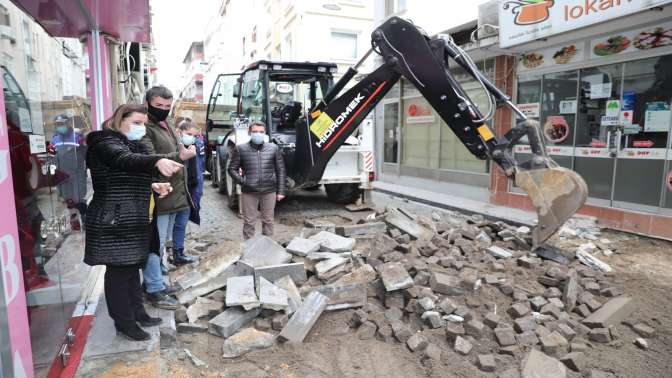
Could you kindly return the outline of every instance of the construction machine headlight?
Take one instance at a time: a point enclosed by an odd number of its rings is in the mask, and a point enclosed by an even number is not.
[[[334,67],[330,68],[330,73],[337,73],[338,71],[338,67]]]
[[[268,65],[264,64],[260,64],[259,67],[260,70],[266,70],[268,69]]]
[[[318,72],[323,73],[327,72],[327,71],[326,67],[318,67],[317,70]]]
[[[280,65],[273,65],[272,68],[274,70],[282,70],[282,66]]]

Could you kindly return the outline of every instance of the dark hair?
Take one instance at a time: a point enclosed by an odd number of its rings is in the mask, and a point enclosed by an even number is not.
[[[147,103],[149,104],[151,100],[155,98],[156,97],[160,97],[164,99],[172,100],[173,99],[173,95],[171,91],[167,88],[164,86],[154,86],[147,90],[145,98]]]
[[[248,132],[251,132],[252,127],[256,126],[260,126],[264,128],[265,131],[266,129],[266,124],[260,121],[253,121],[248,127]]]
[[[103,124],[103,128],[111,129],[117,131],[119,131],[122,121],[126,118],[135,113],[147,114],[147,108],[142,104],[123,104],[116,109],[111,117],[106,120]]]

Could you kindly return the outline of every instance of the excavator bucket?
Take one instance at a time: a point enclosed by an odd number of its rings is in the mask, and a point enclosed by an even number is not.
[[[533,233],[533,250],[543,243],[551,236],[585,203],[588,193],[588,188],[582,177],[575,172],[565,168],[555,166],[554,167],[526,170],[518,169],[515,175],[515,183],[527,193],[531,199],[538,215],[538,223]]]

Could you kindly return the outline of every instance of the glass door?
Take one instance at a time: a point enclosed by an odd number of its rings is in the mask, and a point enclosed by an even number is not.
[[[613,206],[618,207],[651,212],[656,212],[660,206],[664,191],[669,189],[665,179],[667,175],[666,160],[668,143],[672,118],[670,107],[672,96],[672,55],[668,55],[625,63],[622,100],[620,104],[621,112],[621,137],[616,161],[613,201]],[[665,201],[669,204],[669,199],[667,194]]]
[[[582,69],[580,73],[578,107],[575,143],[575,151],[574,170],[582,176],[588,185],[589,193],[588,203],[603,206],[611,206],[611,201],[614,185],[614,174],[617,152],[619,148],[621,132],[620,121],[621,80],[623,72],[623,63]]]

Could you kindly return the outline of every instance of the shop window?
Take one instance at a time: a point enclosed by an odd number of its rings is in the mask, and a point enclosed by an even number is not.
[[[602,117],[607,115],[607,105],[610,100],[620,101],[623,64],[614,64],[585,69],[581,70],[579,108],[578,106],[578,119],[576,133],[576,147],[607,147],[605,143],[614,141],[609,132],[614,128]]]
[[[384,162],[389,163],[398,163],[398,141],[399,119],[399,102],[394,102],[392,103],[383,104],[384,124]]]
[[[537,120],[539,119],[541,96],[541,76],[518,77],[517,105],[521,111],[523,111],[527,117]]]
[[[423,168],[434,169],[439,167],[440,124],[440,118],[434,111],[429,103],[409,81],[402,79],[402,98],[401,102],[402,112],[401,123],[402,133],[402,152],[401,163],[406,166]]]

